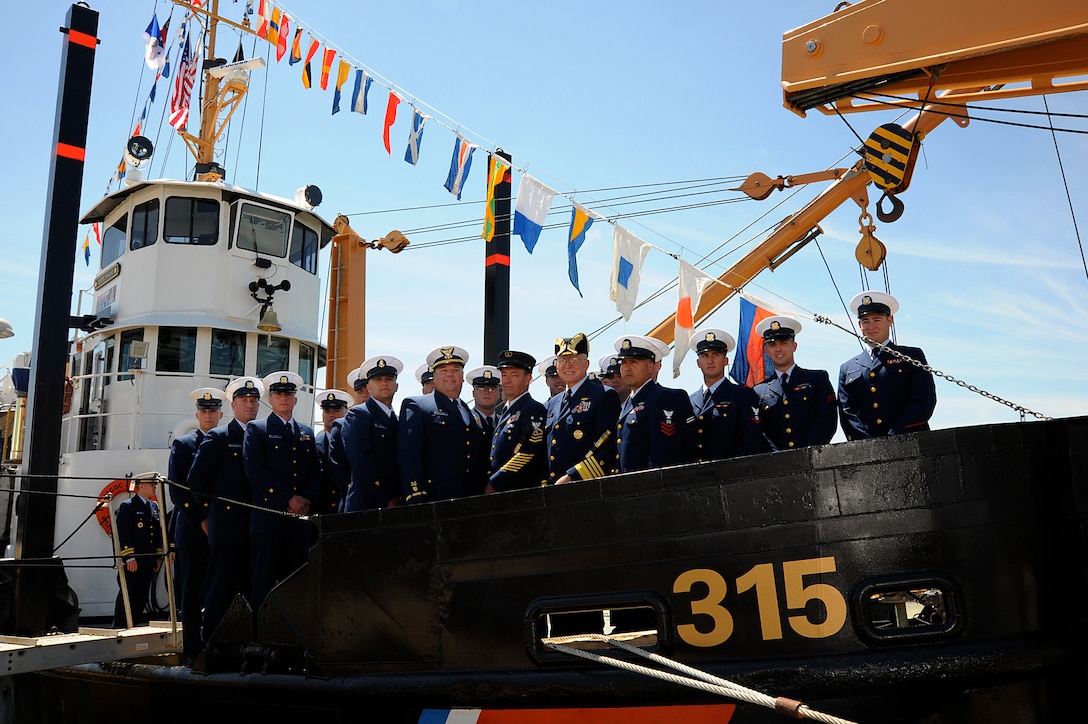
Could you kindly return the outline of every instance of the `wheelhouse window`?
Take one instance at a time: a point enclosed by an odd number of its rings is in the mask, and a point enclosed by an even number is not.
[[[122,254],[125,248],[128,219],[128,214],[125,214],[104,231],[102,238],[101,261],[101,268],[105,268]]]
[[[219,231],[219,201],[209,199],[182,197],[172,197],[166,200],[163,234],[165,241],[169,243],[205,245],[213,245],[217,243]]]
[[[133,211],[133,219],[130,240],[130,249],[134,250],[155,244],[158,238],[159,213],[160,205],[159,199],[153,199],[135,207]]]
[[[126,330],[121,333],[121,350],[118,368],[118,372],[121,373],[140,367],[142,357],[137,357],[133,355],[132,347],[134,342],[142,342],[144,338],[144,329],[138,329]],[[132,374],[118,374],[117,380],[121,381],[134,379]],[[112,360],[107,366],[112,368]]]
[[[238,217],[238,224],[236,234],[237,248],[253,251],[263,255],[283,258],[288,255],[288,237],[291,226],[291,217],[288,213],[248,203],[242,203]]]
[[[299,357],[298,374],[301,376],[305,383],[312,386],[314,383],[316,368],[316,352],[315,348],[309,345],[300,343],[299,348]]]
[[[291,263],[315,275],[317,271],[317,259],[319,246],[317,233],[310,228],[296,221],[294,225],[291,242],[290,259]]]
[[[286,338],[267,335],[258,335],[257,364],[257,377],[263,377],[277,371],[289,369],[289,361],[290,341]]]
[[[245,332],[216,329],[212,329],[210,374],[217,375],[242,376],[244,372],[247,336]]]
[[[163,372],[178,372],[193,373],[195,369],[195,359],[197,335],[197,330],[193,327],[160,327],[158,333],[158,339],[156,359],[156,371]]]

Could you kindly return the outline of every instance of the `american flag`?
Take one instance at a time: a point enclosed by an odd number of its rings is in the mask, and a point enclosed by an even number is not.
[[[192,57],[189,39],[186,35],[186,41],[176,77],[170,107],[169,124],[179,130],[187,127],[192,90],[198,64],[198,60]]]

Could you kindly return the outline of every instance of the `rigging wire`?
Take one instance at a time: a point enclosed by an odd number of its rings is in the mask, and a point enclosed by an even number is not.
[[[1088,261],[1086,261],[1083,243],[1080,235],[1072,200],[1059,146],[1058,147],[1057,137],[1051,124],[1051,133],[1058,165],[1060,170],[1066,195],[1073,227],[1085,272],[1086,278],[1088,278]],[[1044,106],[1049,115],[1049,109],[1045,94],[1042,98]]]
[[[1088,130],[1071,128],[1056,128],[1051,125],[1040,125],[974,116],[970,116],[973,121],[1046,131],[1088,135]],[[893,96],[885,96],[891,99],[902,100],[912,104],[920,104],[925,106],[925,112],[955,118],[964,118],[964,112],[944,111],[927,106],[938,105],[952,106],[974,111],[976,107],[964,104],[960,105],[935,100],[921,101],[907,97]],[[870,100],[880,104],[880,100],[870,97],[878,94],[870,94],[870,96],[854,95],[850,97],[859,100]],[[1023,112],[1015,109],[1003,109],[987,108],[991,110],[1012,113]],[[885,103],[890,107],[901,107],[901,103]],[[1083,117],[1071,113],[1068,117]]]

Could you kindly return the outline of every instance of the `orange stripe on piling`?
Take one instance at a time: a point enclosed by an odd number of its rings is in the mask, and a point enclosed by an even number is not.
[[[74,30],[69,29],[67,33],[70,41],[82,46],[94,49],[97,44],[97,38],[91,35]]]
[[[510,256],[502,254],[493,254],[485,257],[485,266],[498,265],[510,266]]]
[[[65,143],[58,143],[57,148],[57,155],[63,157],[79,161],[85,161],[85,149]]]

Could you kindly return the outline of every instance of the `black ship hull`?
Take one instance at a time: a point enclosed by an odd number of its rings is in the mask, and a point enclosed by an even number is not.
[[[1064,696],[1088,683],[1088,667],[1078,652],[1088,640],[1083,602],[1088,594],[1085,529],[1088,488],[1088,418],[944,430],[628,474],[570,485],[323,518],[308,564],[277,588],[254,617],[239,600],[193,669],[149,663],[105,663],[17,676],[14,709],[40,721],[97,721],[110,706],[110,721],[127,720],[109,702],[124,700],[134,722],[153,708],[159,720],[189,721],[210,711],[317,714],[330,720],[419,721],[424,709],[532,710],[721,704],[719,721],[757,721],[777,717],[770,711],[582,659],[551,649],[542,638],[610,631],[660,655],[769,694],[802,700],[816,710],[847,718],[905,722],[1048,721],[1057,717]],[[629,661],[632,655],[584,642],[574,646]]]

